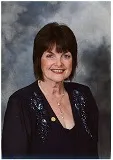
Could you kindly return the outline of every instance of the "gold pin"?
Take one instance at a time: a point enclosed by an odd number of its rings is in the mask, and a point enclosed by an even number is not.
[[[56,121],[56,118],[55,117],[51,117],[51,121],[54,121],[52,122]]]

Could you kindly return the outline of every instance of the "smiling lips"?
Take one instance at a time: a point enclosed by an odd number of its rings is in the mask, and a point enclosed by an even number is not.
[[[51,71],[57,74],[61,74],[66,70],[64,69],[51,69]]]

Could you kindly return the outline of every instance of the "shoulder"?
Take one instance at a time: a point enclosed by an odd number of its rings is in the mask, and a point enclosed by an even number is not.
[[[72,82],[66,82],[65,85],[66,89],[71,93],[74,91],[78,94],[76,95],[82,96],[89,101],[89,100],[93,101],[94,97],[91,90],[89,86],[83,84]]]
[[[87,86],[83,84],[72,82],[65,82],[65,87],[70,90],[71,90],[71,91],[76,89],[77,90],[81,92],[89,92],[90,90],[91,89]]]
[[[29,97],[36,89],[38,92],[38,85],[36,85],[36,81],[34,82],[33,83],[18,90],[13,93],[9,98],[10,99],[21,99],[19,98],[23,99]]]
[[[87,105],[87,110],[90,110],[91,113],[92,111],[94,115],[94,110],[96,114],[98,114],[97,111],[98,113],[98,108],[96,102],[96,100],[93,94],[92,93],[92,92],[88,86],[82,84],[71,82],[72,83],[67,83],[65,84],[67,88],[70,93],[74,92],[76,97],[78,98],[78,99],[82,97],[85,101],[85,102]]]

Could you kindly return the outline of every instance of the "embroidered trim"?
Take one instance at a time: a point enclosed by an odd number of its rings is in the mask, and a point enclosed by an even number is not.
[[[84,107],[86,106],[86,102],[85,98],[78,90],[74,90],[73,93],[73,95],[75,106],[77,110],[82,121],[84,127],[86,131],[90,136],[92,139],[92,135],[89,128],[88,129],[87,120],[87,115],[86,115]]]
[[[38,93],[34,92],[32,97],[30,99],[30,107],[34,110],[36,111],[36,118],[37,132],[39,135],[43,143],[44,142],[45,142],[47,136],[49,131],[49,127],[47,119],[47,111],[44,107],[43,105],[41,96],[40,96],[36,94]],[[77,90],[74,90],[73,93],[73,98],[75,106],[81,119],[86,132],[90,135],[91,139],[92,137],[92,135],[89,128],[87,124],[87,115],[86,115],[84,107],[86,106],[86,100],[84,96]]]
[[[38,96],[36,92],[34,92],[32,97],[30,99],[30,107],[34,110],[36,111],[36,118],[37,132],[39,135],[43,143],[44,142],[45,142],[47,136],[49,131],[49,126],[47,120],[47,112],[43,105],[42,100],[42,99],[39,95]]]

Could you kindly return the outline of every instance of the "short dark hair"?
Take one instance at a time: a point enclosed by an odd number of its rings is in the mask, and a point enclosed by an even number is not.
[[[73,78],[77,64],[77,43],[76,38],[74,34],[70,28],[67,25],[63,24],[58,24],[57,22],[53,22],[46,25],[38,32],[34,40],[33,57],[34,74],[36,79],[43,80],[43,74],[41,68],[41,58],[43,54],[46,50],[52,50],[52,48],[55,44],[56,46],[56,50],[59,54],[60,51],[60,53],[69,51],[72,55],[72,71],[69,77],[67,78],[71,80]]]

